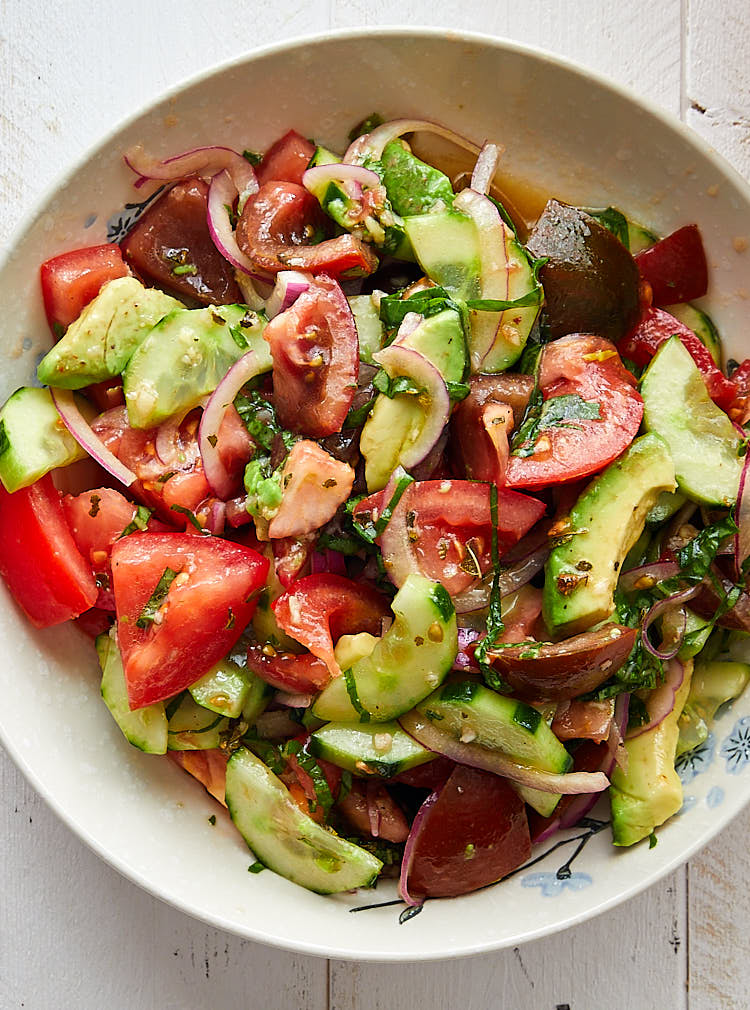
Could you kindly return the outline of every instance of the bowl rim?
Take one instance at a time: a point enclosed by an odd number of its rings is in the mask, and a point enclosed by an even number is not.
[[[695,149],[738,189],[750,206],[750,183],[700,135],[650,98],[642,97],[599,71],[588,69],[568,58],[529,43],[480,32],[433,26],[396,25],[333,29],[314,33],[302,34],[254,48],[185,77],[115,123],[47,184],[13,227],[0,261],[1,274],[12,260],[16,246],[39,219],[56,193],[65,187],[87,163],[109,148],[116,136],[163,103],[218,74],[265,57],[324,42],[392,38],[436,39],[491,47],[497,51],[525,55],[596,83],[600,88],[644,110]],[[364,952],[312,942],[298,942],[281,935],[270,934],[248,922],[242,926],[193,905],[190,901],[163,891],[153,880],[102,845],[75,816],[69,813],[29,766],[23,754],[6,735],[0,721],[0,743],[22,774],[57,817],[95,854],[116,871],[155,898],[205,924],[275,948],[311,956],[376,963],[416,963],[474,956],[537,940],[594,918],[639,894],[681,866],[708,844],[750,803],[750,795],[735,811],[720,814],[700,837],[662,865],[633,883],[628,889],[588,909],[530,930],[514,938],[484,941],[417,956],[396,951]]]

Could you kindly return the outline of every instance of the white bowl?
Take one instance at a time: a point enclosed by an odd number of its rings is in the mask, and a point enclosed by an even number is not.
[[[374,109],[387,115],[438,119],[479,142],[488,137],[503,144],[506,173],[569,202],[602,206],[612,203],[662,234],[693,220],[700,225],[712,271],[709,306],[731,356],[742,358],[747,314],[747,257],[737,253],[732,240],[750,235],[750,192],[741,178],[686,128],[613,84],[551,56],[509,42],[439,30],[378,30],[341,33],[270,47],[193,80],[126,123],[82,159],[41,202],[35,215],[17,236],[0,273],[0,303],[4,308],[2,397],[32,379],[39,354],[49,343],[38,287],[38,264],[60,251],[102,242],[126,203],[140,200],[120,156],[134,142],[163,155],[205,143],[262,149],[289,126],[341,150],[349,127]],[[460,899],[430,901],[419,915],[400,926],[396,907],[349,913],[353,907],[396,897],[393,884],[382,883],[375,892],[329,897],[313,895],[270,872],[248,874],[249,854],[240,836],[207,794],[169,761],[143,755],[126,744],[99,697],[97,664],[91,646],[72,625],[34,632],[1,588],[0,633],[5,660],[0,671],[0,738],[28,778],[67,824],[110,864],[155,895],[208,922],[253,939],[308,953],[366,960],[434,959],[487,951],[551,933],[616,905],[679,865],[721,829],[750,799],[750,693],[717,723],[710,747],[683,769],[687,797],[684,811],[658,832],[658,846],[615,851],[607,829],[590,838],[567,875],[556,873],[578,844],[574,841],[506,882]]]

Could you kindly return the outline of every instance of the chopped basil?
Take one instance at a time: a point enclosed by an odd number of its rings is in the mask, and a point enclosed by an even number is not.
[[[361,703],[359,698],[356,683],[351,668],[349,668],[343,671],[343,675],[345,684],[352,706],[359,716],[360,722],[365,723],[369,722],[371,718],[371,713],[364,708]]]
[[[176,504],[170,506],[171,510],[184,515],[195,529],[203,535],[210,535],[208,531],[202,526],[193,511],[186,507]]]
[[[413,312],[420,314],[426,318],[450,308],[460,312],[461,308],[445,289],[438,286],[434,286],[415,292],[406,298],[402,298],[402,291],[381,298],[379,313],[380,319],[389,330],[398,328],[407,314]]]
[[[415,395],[421,393],[422,387],[418,386],[410,376],[399,375],[392,378],[381,368],[375,375],[372,381],[375,388],[389,398],[393,398],[398,395],[403,394]]]
[[[497,312],[501,312],[518,308],[540,305],[543,298],[543,290],[541,286],[537,286],[530,292],[514,300],[477,299],[467,301],[468,308],[476,311]]]
[[[567,394],[543,400],[541,391],[535,388],[523,421],[512,441],[512,455],[526,457],[533,455],[539,435],[542,431],[557,427],[581,427],[577,422],[584,420],[597,420],[602,416],[599,402],[584,400],[579,394]]]
[[[234,404],[244,424],[254,441],[268,453],[271,452],[275,436],[280,435],[286,448],[290,449],[298,437],[282,428],[278,422],[274,406],[255,389],[247,395],[239,394],[235,399]]]
[[[146,531],[148,523],[153,511],[145,506],[139,505],[134,516],[132,521],[126,526],[118,538],[121,539],[133,533],[137,530]],[[90,514],[94,514],[92,511]]]
[[[215,826],[216,824],[216,816],[217,815],[213,814],[208,818],[208,821],[211,826]]]
[[[263,159],[263,155],[257,152],[256,152],[247,149],[242,151],[242,155],[251,165],[255,166],[261,163]]]
[[[373,397],[360,407],[350,409],[342,426],[344,430],[357,428],[365,423],[376,401],[376,397]]]
[[[255,874],[262,872],[267,867],[261,862],[257,860],[248,867],[248,872]]]
[[[136,621],[136,625],[140,628],[147,628],[153,623],[157,612],[166,599],[171,585],[178,573],[168,567],[166,567],[151,596],[145,605],[140,615]]]
[[[474,656],[487,686],[501,693],[509,692],[509,687],[502,677],[487,662],[487,651],[495,646],[497,639],[505,627],[502,618],[500,579],[500,569],[497,526],[498,522],[498,494],[497,487],[493,482],[489,485],[490,495],[491,541],[491,553],[493,568],[493,580],[490,595],[485,636],[477,645]]]
[[[352,128],[348,135],[349,142],[352,142],[361,136],[368,134],[384,123],[383,117],[377,112],[373,112],[366,117]]]
[[[290,740],[284,748],[285,755],[293,755],[300,766],[312,779],[317,801],[327,816],[334,802],[334,798],[324,773],[314,756],[297,740]]]
[[[405,473],[398,481],[392,497],[376,521],[371,519],[364,524],[353,519],[353,527],[362,538],[369,543],[373,543],[382,533],[388,524],[398,503],[409,484],[413,483],[413,478]]]

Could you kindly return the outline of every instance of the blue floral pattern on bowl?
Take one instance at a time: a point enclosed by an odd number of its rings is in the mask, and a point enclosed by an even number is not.
[[[714,760],[715,752],[715,740],[713,732],[709,734],[705,741],[693,750],[680,755],[675,764],[675,768],[683,784],[687,785],[698,775],[708,769]]]
[[[566,887],[576,892],[592,884],[592,878],[589,874],[581,872],[573,872],[566,876],[560,876],[554,872],[537,872],[524,876],[521,880],[521,885],[526,888],[539,887],[542,895],[546,897],[557,897]]]
[[[731,774],[740,774],[750,761],[750,716],[744,716],[736,722],[731,732],[724,740],[721,747],[720,753],[726,762],[726,771]]]

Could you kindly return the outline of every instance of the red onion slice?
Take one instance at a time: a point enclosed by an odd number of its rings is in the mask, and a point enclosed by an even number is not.
[[[209,509],[204,529],[214,536],[222,536],[224,532],[226,517],[226,502],[217,500],[212,503]]]
[[[609,779],[601,772],[573,772],[562,774],[547,772],[517,762],[499,751],[493,751],[473,743],[463,743],[434,726],[428,719],[420,716],[415,710],[399,717],[399,723],[406,732],[426,748],[447,757],[457,763],[482,769],[523,785],[548,793],[573,794],[598,793],[609,787]]]
[[[667,715],[671,713],[674,707],[676,695],[684,679],[684,666],[678,659],[672,659],[665,665],[665,680],[663,684],[656,688],[649,694],[647,704],[649,719],[647,723],[626,734],[627,741],[635,738],[659,725]]]
[[[197,442],[191,439],[185,445],[182,441],[180,430],[186,414],[180,414],[166,420],[160,425],[155,436],[154,447],[158,458],[168,469],[183,470],[190,470],[200,455]]]
[[[672,660],[681,647],[683,642],[687,618],[683,605],[699,593],[701,589],[700,584],[688,588],[656,602],[648,611],[641,626],[641,637],[644,648],[652,655],[663,660]],[[659,616],[663,616],[667,611],[679,607],[682,609],[682,631],[678,634],[674,643],[665,649],[657,649],[651,641],[648,632],[651,625]]]
[[[309,694],[293,694],[281,691],[277,691],[273,699],[276,703],[285,708],[309,708],[313,701],[315,695]]]
[[[500,592],[503,597],[525,586],[538,572],[542,570],[550,552],[550,545],[546,544],[530,549],[528,554],[499,575]],[[494,573],[490,572],[475,584],[453,598],[456,613],[463,614],[488,608]]]
[[[745,456],[739,484],[736,513],[736,519],[738,530],[734,537],[734,546],[736,573],[738,581],[744,582],[744,577],[742,571],[742,564],[750,555],[750,480],[748,480],[748,471],[750,467],[750,451]],[[741,437],[745,437],[744,432]]]
[[[403,375],[413,379],[425,393],[419,395],[419,402],[423,403],[423,394],[427,398],[424,423],[414,442],[402,449],[400,460],[401,465],[408,470],[419,463],[426,457],[440,437],[448,421],[450,410],[450,399],[444,379],[436,367],[420,352],[402,345],[392,344],[383,350],[373,355],[374,360],[383,367],[390,377]]]
[[[213,176],[209,188],[207,208],[207,223],[213,241],[220,254],[238,270],[254,277],[258,275],[257,267],[251,261],[239,248],[227,208],[232,207],[238,194],[237,188],[227,172],[223,171]]]
[[[337,551],[330,549],[325,549],[323,552],[315,551],[310,555],[311,574],[330,573],[345,575],[347,574],[344,555]]]
[[[263,369],[254,350],[250,350],[231,367],[208,400],[202,416],[198,432],[198,443],[206,478],[214,494],[221,499],[227,499],[233,491],[233,482],[221,459],[218,449],[218,434],[225,414],[243,385]]]
[[[230,148],[219,146],[200,147],[160,160],[146,154],[141,145],[137,145],[125,153],[124,160],[128,167],[139,176],[134,185],[139,189],[146,181],[153,180],[167,182],[176,181],[194,175],[209,178],[226,170],[236,189],[245,199],[249,195],[258,191],[258,185],[253,168],[243,156]]]
[[[403,344],[408,337],[419,327],[424,320],[423,316],[416,312],[407,312],[404,317],[400,325],[393,343],[396,344]]]
[[[321,188],[331,182],[346,182],[356,184],[360,187],[372,189],[381,185],[381,179],[375,172],[358,165],[342,163],[334,163],[327,165],[322,165],[307,169],[302,176],[302,185],[315,196]]]
[[[492,183],[501,154],[501,149],[493,143],[485,142],[479,154],[471,178],[470,188],[479,194],[486,195]]]
[[[293,305],[297,298],[308,289],[312,280],[312,275],[299,271],[280,271],[276,276],[273,290],[265,305],[265,310],[268,318],[272,319]]]
[[[436,790],[426,798],[420,807],[412,823],[405,845],[401,866],[399,881],[399,893],[403,901],[410,906],[418,906],[424,903],[424,898],[416,899],[411,896],[408,890],[408,877],[412,866],[416,844],[423,828],[425,819],[429,811],[439,798],[439,794]]]
[[[618,588],[625,592],[641,589],[650,589],[659,582],[679,575],[681,569],[676,561],[664,561],[639,566],[623,573],[619,581]]]
[[[63,422],[70,433],[92,458],[127,488],[137,480],[136,475],[121,462],[104,444],[94,432],[79,410],[72,391],[68,390],[50,388],[52,398]]]
[[[352,164],[361,164],[366,158],[380,159],[387,144],[405,134],[422,132],[433,133],[476,155],[480,153],[479,147],[459,134],[441,124],[423,120],[401,119],[382,124],[370,133],[356,139],[347,150],[344,156],[344,162]]]

